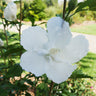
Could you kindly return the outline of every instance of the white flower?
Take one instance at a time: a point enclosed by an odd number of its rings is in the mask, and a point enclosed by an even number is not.
[[[17,7],[15,3],[14,2],[10,2],[10,4],[9,2],[7,6],[4,10],[4,15],[5,19],[9,21],[13,21],[16,20]]]
[[[21,36],[21,44],[27,51],[21,57],[21,63],[20,63],[23,69],[27,70],[26,71],[34,73],[36,76],[40,76],[45,73],[46,73],[50,80],[52,80],[57,83],[60,83],[68,79],[72,73],[76,68],[76,65],[72,65],[72,64],[77,62],[78,61],[87,54],[89,45],[87,40],[84,36],[80,35],[73,38],[69,28],[69,24],[65,21],[59,17],[54,17],[48,21],[47,25],[48,33],[45,30],[38,26],[34,27],[31,27],[23,31],[22,35]]]
[[[0,47],[4,45],[4,43],[0,38]]]

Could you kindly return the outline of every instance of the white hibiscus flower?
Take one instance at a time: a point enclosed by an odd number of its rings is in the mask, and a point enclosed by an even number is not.
[[[16,20],[17,7],[15,3],[14,2],[10,2],[10,4],[9,2],[7,6],[4,10],[4,18],[9,21],[13,21]]]
[[[48,77],[51,81],[52,80],[57,83],[60,83],[68,79],[72,73],[76,68],[76,65],[71,65],[74,63],[78,61],[87,54],[89,45],[87,40],[84,36],[80,35],[73,38],[69,28],[69,24],[65,21],[59,17],[54,17],[48,21],[47,25],[48,33],[45,30],[38,26],[34,27],[31,27],[23,31],[22,35],[21,36],[21,45],[27,50],[21,57],[21,63],[20,63],[23,69],[27,70],[26,71],[34,73],[36,76],[40,76],[45,73]]]
[[[0,47],[4,45],[4,43],[0,38]]]

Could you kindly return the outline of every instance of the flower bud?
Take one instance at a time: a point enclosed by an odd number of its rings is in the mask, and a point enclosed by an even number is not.
[[[4,15],[5,19],[9,21],[13,21],[16,20],[17,7],[15,3],[13,2],[12,2],[8,3],[8,4],[4,11]]]

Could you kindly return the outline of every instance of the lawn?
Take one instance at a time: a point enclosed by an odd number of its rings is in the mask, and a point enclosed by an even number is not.
[[[96,54],[90,52],[86,55],[88,56],[86,56],[77,63],[78,64],[80,69],[86,74],[93,77],[96,77]]]
[[[72,32],[76,32],[85,34],[96,35],[96,24],[91,24],[93,25],[86,25],[82,26],[84,25],[80,26],[72,27],[71,30]]]

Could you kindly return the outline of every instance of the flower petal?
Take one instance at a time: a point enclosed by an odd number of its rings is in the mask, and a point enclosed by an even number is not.
[[[59,17],[54,17],[50,19],[49,19],[47,23],[48,34],[51,39],[53,38],[50,36],[54,36],[55,34],[59,29],[60,28],[61,29],[63,23],[63,19],[62,19]]]
[[[24,69],[29,72],[31,72],[35,74],[36,76],[40,76],[45,73],[44,68],[44,67],[46,63],[46,61],[44,57],[40,55],[35,52],[29,51],[25,52],[21,57],[21,61],[20,64],[22,67]]]
[[[70,64],[67,62],[61,63],[51,62],[51,64],[47,66],[46,67],[46,73],[49,79],[55,82],[55,83],[59,83],[58,84],[63,82],[67,80],[71,75],[74,70],[76,69],[76,65],[74,65],[74,66]]]
[[[51,46],[57,48],[61,48],[61,49],[65,47],[66,44],[68,44],[72,36],[69,26],[69,24],[65,21],[59,17],[54,17],[50,19],[47,24],[48,28],[48,34],[49,42],[49,46]]]
[[[86,56],[87,52],[88,54],[89,45],[88,40],[84,37],[86,36],[81,35],[77,35],[79,36],[74,37],[71,41],[69,45],[63,50],[64,58],[66,60],[70,62],[71,63],[75,63],[85,56]]]
[[[34,26],[36,27],[29,27],[29,28],[24,30],[21,36],[21,45],[23,45],[23,47],[27,50],[38,49],[43,48],[43,46],[48,40],[48,39],[46,35],[46,31],[40,27],[38,26]]]
[[[0,39],[0,47],[3,46],[4,46],[4,42]]]
[[[13,2],[12,2],[8,3],[8,4],[4,11],[4,15],[5,19],[7,19],[9,21],[14,21],[16,19],[17,7],[15,3]]]

